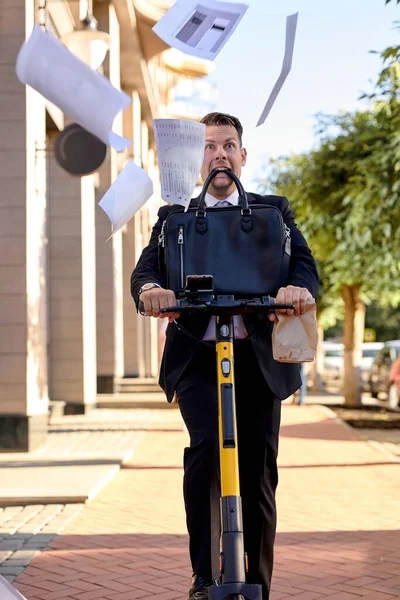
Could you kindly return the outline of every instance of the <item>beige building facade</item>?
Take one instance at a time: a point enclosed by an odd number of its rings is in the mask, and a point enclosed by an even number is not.
[[[173,2],[169,0],[76,0],[0,0],[0,239],[0,452],[25,451],[41,446],[46,440],[49,406],[58,403],[69,413],[84,413],[97,404],[98,393],[113,393],[118,379],[126,377],[154,379],[158,372],[160,331],[156,320],[147,320],[137,315],[130,294],[130,274],[148,238],[161,202],[155,142],[152,127],[152,118],[173,116],[168,111],[171,91],[178,82],[207,75],[210,69],[207,63],[186,56],[166,46],[152,31],[152,27]],[[113,130],[133,140],[133,145],[123,154],[109,148],[105,160],[96,172],[80,177],[71,175],[58,164],[54,151],[55,140],[68,123],[67,117],[35,91],[19,82],[14,71],[18,51],[36,23],[41,22],[52,34],[60,37],[75,29],[87,13],[92,8],[99,30],[109,33],[111,44],[102,68],[103,74],[132,97],[132,103],[116,120]],[[130,157],[153,178],[155,193],[138,214],[108,242],[110,222],[98,203]]]

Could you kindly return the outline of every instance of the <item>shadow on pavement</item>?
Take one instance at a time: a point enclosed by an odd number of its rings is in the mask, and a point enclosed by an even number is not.
[[[59,535],[52,540],[45,552],[38,556],[16,579],[13,584],[28,600],[40,598],[115,598],[120,594],[124,598],[151,598],[157,593],[163,598],[185,598],[191,573],[188,554],[187,536],[180,534],[106,534],[100,535]],[[276,540],[275,565],[273,584],[273,593],[318,598],[328,596],[352,598],[363,596],[373,597],[398,596],[398,531],[385,530],[355,531],[311,531],[278,533]]]
[[[381,466],[390,466],[398,468],[399,464],[393,461],[378,461],[358,463],[346,463],[340,462],[336,463],[306,464],[283,464],[279,465],[279,470],[286,469],[315,469],[323,468],[321,469],[332,468],[362,467]]]
[[[347,426],[340,422],[339,423],[334,419],[328,419],[315,422],[310,422],[282,425],[280,431],[280,437],[303,439],[317,439],[337,441],[360,441],[358,435]]]
[[[21,456],[21,460],[5,461],[0,461],[0,469],[11,469],[33,467],[53,467],[84,466],[113,465],[119,465],[122,461],[118,459],[97,458],[91,459],[69,459],[61,460],[63,459],[40,460],[24,460]]]
[[[174,470],[174,469],[183,471],[183,465],[160,465],[142,464],[138,464],[126,463],[121,465],[121,470],[166,470]]]
[[[157,433],[182,432],[183,427],[177,428],[158,428],[150,426],[148,427],[139,426],[137,427],[107,427],[99,426],[95,428],[71,427],[72,428],[60,427],[52,425],[48,432],[49,435],[53,434],[66,433],[94,433],[117,432],[127,432],[131,431],[136,432],[145,432],[149,431]]]

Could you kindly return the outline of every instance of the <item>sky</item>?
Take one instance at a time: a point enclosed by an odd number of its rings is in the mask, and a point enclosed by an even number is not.
[[[371,91],[381,66],[381,58],[370,50],[382,51],[387,46],[400,43],[400,33],[394,29],[394,21],[400,21],[400,6],[393,1],[387,5],[380,0],[276,0],[244,0],[250,7],[230,39],[215,60],[216,70],[210,79],[217,85],[219,93],[216,110],[236,115],[244,125],[244,144],[248,152],[248,162],[242,173],[242,180],[245,186],[255,189],[255,183],[270,158],[309,150],[315,143],[313,129],[316,113],[336,114],[340,111],[367,108],[366,101],[359,101],[361,93]],[[265,123],[256,129],[256,124],[281,69],[284,51],[286,16],[295,12],[299,14],[292,69]]]

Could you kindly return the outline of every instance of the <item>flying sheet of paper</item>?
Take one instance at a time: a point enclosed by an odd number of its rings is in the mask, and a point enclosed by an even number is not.
[[[26,598],[15,588],[4,578],[0,575],[0,596],[1,600],[26,600]]]
[[[284,83],[291,69],[297,25],[298,17],[298,13],[296,13],[287,17],[286,24],[286,32],[285,51],[282,68],[281,72],[269,97],[257,124],[257,127],[264,123],[275,102]]]
[[[183,205],[187,209],[197,182],[204,156],[205,130],[205,125],[194,121],[175,119],[153,119],[153,126],[158,155],[161,181],[161,196],[165,202]]]
[[[110,219],[112,226],[112,235],[125,225],[153,194],[153,183],[146,171],[134,163],[133,160],[129,160],[121,172],[100,201],[99,205],[104,211]]]
[[[177,0],[163,17],[153,26],[153,31],[165,42],[169,45],[191,55],[205,59],[214,60],[234,31],[246,12],[249,5],[224,2],[216,0]]]
[[[112,132],[112,126],[116,115],[130,104],[131,99],[128,95],[114,87],[108,79],[92,69],[72,54],[61,42],[37,25],[34,28],[30,37],[20,50],[17,60],[16,70],[19,80],[23,83],[29,85],[58,107],[73,120],[105,143],[114,147],[118,151],[122,151],[132,145],[132,141],[124,138]]]

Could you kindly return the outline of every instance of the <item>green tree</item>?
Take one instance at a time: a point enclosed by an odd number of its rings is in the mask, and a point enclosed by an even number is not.
[[[366,303],[365,327],[374,330],[376,335],[376,341],[383,342],[389,340],[400,339],[400,312],[398,306],[384,305],[376,301],[374,302]],[[334,321],[326,325],[325,333],[326,337],[342,337],[343,333],[343,317],[336,313]]]
[[[383,67],[375,90],[370,96],[371,108],[365,112],[345,113],[335,116],[319,115],[317,123],[319,146],[311,152],[277,160],[272,173],[272,183],[276,190],[289,198],[318,263],[323,283],[322,308],[326,309],[340,294],[344,304],[344,392],[346,405],[353,406],[361,404],[360,380],[357,367],[359,360],[364,329],[365,311],[363,296],[385,303],[395,304],[400,301],[399,284],[400,262],[400,105],[398,94],[400,80],[398,50],[391,48],[382,53]]]
[[[388,306],[383,306],[375,302],[373,302],[367,306],[366,317],[366,327],[375,330],[377,339],[379,341],[384,341],[396,339],[400,339],[400,316],[398,307]]]

